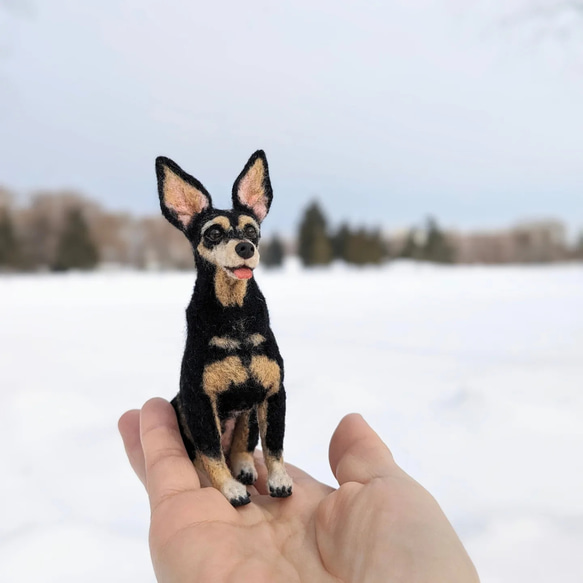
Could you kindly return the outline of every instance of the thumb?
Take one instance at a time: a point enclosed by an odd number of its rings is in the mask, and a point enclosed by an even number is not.
[[[346,482],[353,481],[364,484],[376,477],[386,476],[398,470],[390,451],[380,438],[359,414],[349,414],[342,419],[331,439],[329,450],[330,467],[340,485]]]

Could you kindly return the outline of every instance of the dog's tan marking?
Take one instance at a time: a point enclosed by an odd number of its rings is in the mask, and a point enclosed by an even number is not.
[[[231,444],[231,455],[247,452],[248,439],[249,435],[249,420],[250,414],[248,411],[244,411],[237,418],[234,430],[233,437]]]
[[[212,397],[215,397],[222,392],[226,391],[232,384],[235,385],[241,384],[247,381],[249,376],[239,357],[234,356],[230,356],[224,359],[205,366],[203,373],[203,387],[206,393]]]
[[[268,391],[266,397],[266,398],[277,392],[280,386],[281,374],[280,367],[275,361],[270,359],[267,356],[261,355],[252,357],[250,367],[251,375]]]
[[[237,478],[241,472],[249,473],[256,479],[257,475],[252,452],[248,452],[249,426],[249,422],[250,412],[242,412],[237,419],[233,435],[230,454],[230,465],[233,476]]]
[[[164,202],[166,206],[174,211],[182,224],[186,227],[194,215],[199,213],[209,206],[208,198],[199,190],[182,179],[169,168],[165,165],[164,170],[163,193]]]
[[[205,259],[214,265],[222,267],[235,267],[241,264],[242,260],[236,253],[235,248],[238,242],[234,240],[230,240],[228,241],[224,241],[209,249],[201,241],[197,247],[198,253]]]
[[[238,478],[241,473],[247,474],[253,476],[254,482],[257,478],[257,472],[253,458],[253,452],[248,451],[249,441],[249,418],[252,414],[248,411],[244,411],[237,419],[233,433],[233,440],[231,443],[231,452],[229,459],[231,466],[231,471],[234,477]]]
[[[228,218],[224,216],[218,216],[206,222],[201,229],[202,236],[210,227],[214,225],[218,225],[222,227],[227,232],[231,227],[230,222]]]
[[[227,337],[220,337],[214,336],[216,337],[212,337],[209,343],[210,346],[214,346],[222,349],[227,350],[233,351],[239,349],[241,345],[239,341],[235,339]]]
[[[245,339],[245,343],[250,345],[254,347],[258,346],[266,341],[266,338],[262,335],[257,333],[251,335],[247,338]]]
[[[241,180],[238,186],[238,196],[243,204],[252,209],[260,221],[264,219],[267,213],[267,199],[264,186],[265,168],[264,163],[262,158],[257,158]]]
[[[249,259],[243,259],[236,253],[236,247],[241,241],[235,239],[224,241],[209,250],[201,241],[197,247],[198,254],[212,264],[220,268],[233,268],[244,266],[254,269],[259,264],[259,254],[256,249],[254,254]],[[239,281],[234,275],[228,275],[226,271],[223,269],[222,270],[228,278]]]
[[[197,452],[197,456],[195,460],[195,465],[198,469],[202,469],[208,476],[213,486],[221,491],[225,482],[232,479],[231,473],[223,456],[217,459],[206,456]]]
[[[251,216],[245,215],[241,215],[240,217],[239,215],[237,226],[239,230],[243,230],[246,226],[250,224],[251,225],[259,232],[260,228],[258,224]]]
[[[242,280],[234,279],[227,274],[224,269],[217,269],[215,275],[215,290],[216,296],[219,301],[224,307],[235,306],[242,306],[247,292],[247,280]]]

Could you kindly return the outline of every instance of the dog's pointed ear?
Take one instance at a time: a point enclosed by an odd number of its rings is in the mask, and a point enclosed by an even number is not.
[[[233,185],[232,199],[234,209],[253,213],[260,223],[264,219],[268,212],[272,202],[273,194],[269,176],[268,166],[265,154],[262,150],[258,150],[251,157]]]
[[[210,195],[200,182],[185,172],[173,161],[164,157],[157,157],[156,162],[156,172],[158,183],[158,191],[162,213],[167,220],[180,230],[185,231],[194,217],[206,209],[212,208],[212,201]]]

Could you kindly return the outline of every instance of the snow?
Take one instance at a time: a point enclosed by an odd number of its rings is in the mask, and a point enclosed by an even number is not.
[[[483,583],[581,582],[583,574],[583,267],[575,265],[539,267],[443,267],[397,263],[381,269],[340,266],[306,272],[290,261],[284,270],[256,274],[270,306],[273,326],[286,362],[288,409],[286,457],[326,482],[334,483],[327,462],[328,439],[340,418],[349,411],[361,411],[391,448],[398,462],[434,494],[455,526],[478,567]],[[116,428],[118,415],[156,395],[172,398],[176,390],[185,332],[184,312],[194,280],[194,273],[118,273],[11,276],[0,278],[0,451],[3,466],[0,494],[0,581],[7,583],[35,582],[154,581],[147,549],[148,510],[145,495],[128,466]]]

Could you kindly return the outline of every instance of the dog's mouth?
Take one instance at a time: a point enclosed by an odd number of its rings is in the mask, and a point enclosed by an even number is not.
[[[245,265],[233,268],[225,268],[228,274],[240,280],[245,280],[253,278],[253,269]]]

